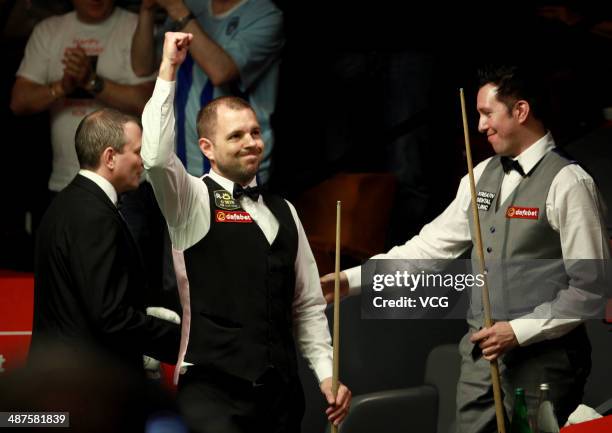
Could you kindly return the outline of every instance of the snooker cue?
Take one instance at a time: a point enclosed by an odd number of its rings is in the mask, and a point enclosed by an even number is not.
[[[340,306],[340,244],[341,210],[341,201],[337,201],[336,214],[336,231],[335,254],[334,290],[334,310],[333,314],[334,318],[333,329],[333,362],[332,385],[332,392],[335,399],[337,396],[339,385],[339,344],[340,338],[339,334]],[[332,433],[338,433],[338,426],[332,424],[331,429]]]
[[[487,278],[485,270],[485,261],[482,242],[479,216],[477,204],[471,151],[464,94],[463,88],[460,88],[460,95],[463,125],[467,164],[471,195],[471,201],[474,223],[474,231],[476,239],[476,247],[479,259],[480,267],[480,272],[484,279],[484,283],[482,289],[482,300],[485,318],[485,326],[488,328],[492,326],[491,311]],[[490,362],[491,376],[494,397],[497,425],[499,433],[505,433],[504,411],[501,393],[501,389],[498,363],[496,359]]]

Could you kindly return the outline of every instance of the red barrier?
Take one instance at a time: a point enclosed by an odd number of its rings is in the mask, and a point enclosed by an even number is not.
[[[561,433],[595,433],[612,432],[612,416],[608,416],[594,420],[565,427],[561,429]]]
[[[32,273],[21,273],[5,270],[0,270],[0,373],[16,369],[24,364],[27,358],[31,337],[33,318],[33,300],[34,278]],[[176,388],[172,383],[174,366],[162,363],[162,383],[173,392]]]
[[[0,372],[14,369],[23,365],[27,357],[31,336],[33,313],[33,291],[34,283],[33,274],[0,270]]]

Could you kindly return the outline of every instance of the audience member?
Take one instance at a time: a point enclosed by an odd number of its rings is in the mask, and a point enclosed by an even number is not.
[[[137,25],[137,15],[114,6],[114,0],[89,1],[85,0],[72,0],[75,11],[45,19],[36,26],[28,42],[12,92],[11,109],[17,114],[29,114],[49,110],[51,115],[52,171],[48,186],[52,196],[65,187],[74,177],[79,167],[73,144],[75,129],[82,118],[97,109],[106,106],[139,115],[152,89],[151,77],[136,77],[130,66],[130,53],[131,37]]]
[[[142,75],[150,74],[155,67],[153,24],[154,18],[153,7],[157,4],[165,9],[170,18],[159,34],[167,30],[191,32],[194,36],[189,55],[179,71],[177,81],[176,114],[177,119],[176,152],[190,174],[200,176],[210,170],[210,164],[198,147],[197,112],[213,98],[229,95],[240,96],[252,105],[260,122],[266,149],[258,176],[261,183],[265,184],[270,177],[271,158],[274,142],[271,120],[276,104],[280,60],[279,56],[284,43],[282,12],[269,0],[210,0],[206,1],[186,0],[145,0],[142,4],[139,21],[132,47],[132,62],[134,71]]]

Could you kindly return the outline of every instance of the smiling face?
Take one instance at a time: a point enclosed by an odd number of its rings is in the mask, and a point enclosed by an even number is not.
[[[478,130],[486,135],[496,154],[500,155],[513,157],[519,154],[521,146],[518,137],[518,129],[521,123],[518,116],[519,114],[516,109],[509,110],[505,104],[498,100],[497,95],[497,87],[490,83],[480,88],[477,98],[477,109],[479,113],[479,117]]]
[[[210,139],[206,138],[200,138],[200,146],[203,152],[210,161],[213,169],[226,178],[242,185],[246,185],[255,177],[263,156],[264,145],[261,135],[261,129],[254,112],[248,108],[233,109],[225,105],[219,105],[216,110],[216,123],[213,135]]]

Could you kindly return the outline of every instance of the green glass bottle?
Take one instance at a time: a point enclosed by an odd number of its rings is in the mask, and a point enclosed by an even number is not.
[[[510,433],[533,433],[530,427],[528,415],[528,411],[526,403],[524,389],[518,387],[515,391],[515,398],[512,418],[510,430]]]

